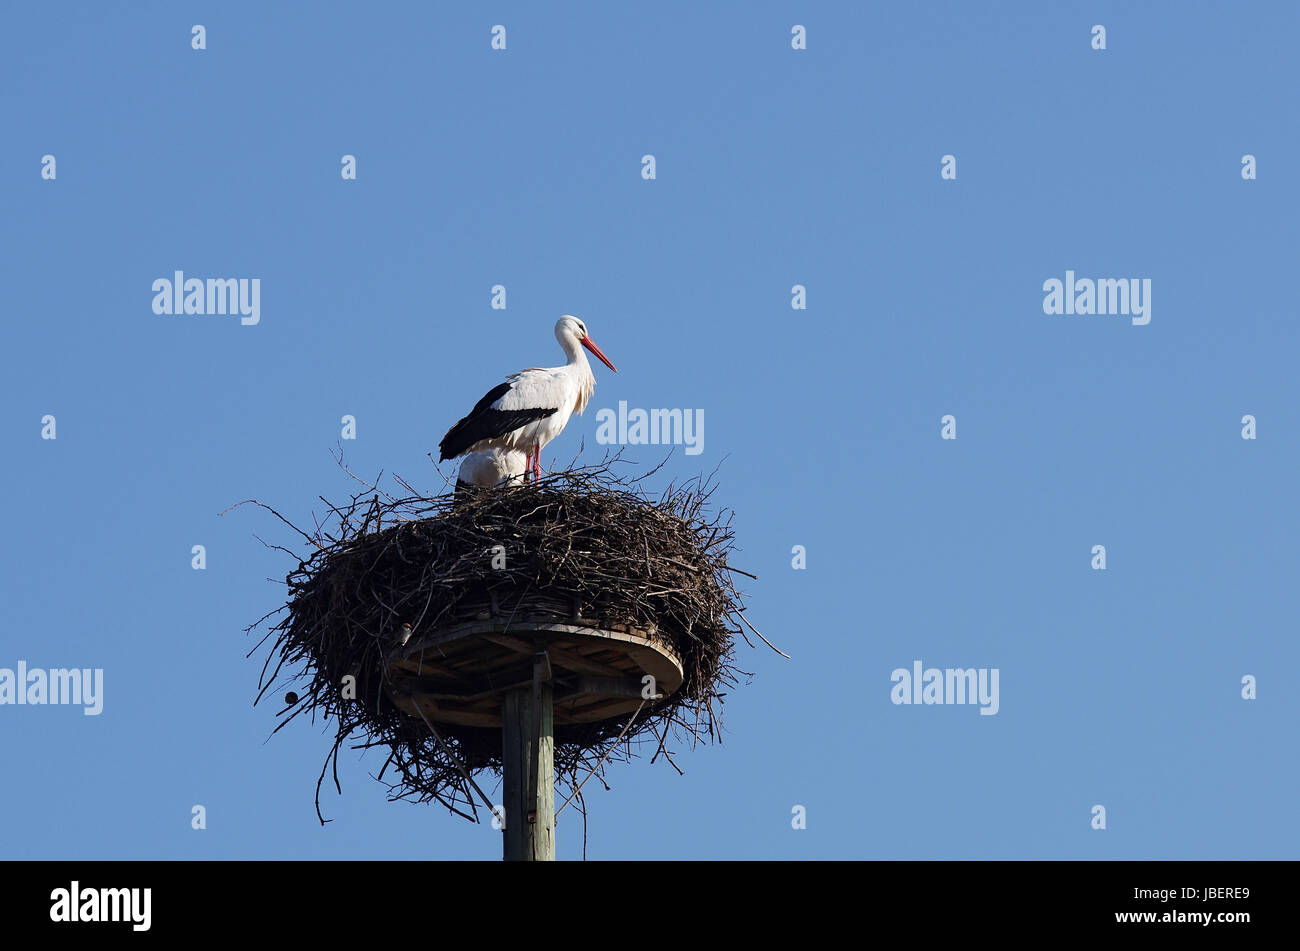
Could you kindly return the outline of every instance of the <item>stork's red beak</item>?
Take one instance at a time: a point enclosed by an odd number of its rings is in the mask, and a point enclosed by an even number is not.
[[[610,369],[615,372],[617,372],[616,368],[589,336],[583,336],[580,340],[581,345],[590,351]]]

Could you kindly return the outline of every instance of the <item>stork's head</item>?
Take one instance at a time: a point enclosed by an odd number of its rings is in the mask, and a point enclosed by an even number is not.
[[[578,318],[570,315],[564,315],[558,321],[555,328],[555,336],[566,353],[575,354],[579,345],[587,349],[613,371],[618,372],[614,366],[590,337],[584,322]]]

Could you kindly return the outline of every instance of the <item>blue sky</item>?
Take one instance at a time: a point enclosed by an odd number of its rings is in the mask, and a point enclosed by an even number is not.
[[[578,314],[621,372],[596,367],[596,397],[543,456],[547,466],[597,452],[595,410],[618,405],[702,409],[705,451],[672,456],[663,479],[721,468],[719,499],[734,509],[753,622],[793,658],[740,647],[753,680],[728,696],[724,743],[680,753],[684,776],[642,760],[610,769],[611,791],[588,784],[590,858],[1296,858],[1298,849],[1294,603],[1297,534],[1296,255],[1295,4],[825,4],[315,4],[8,4],[0,31],[0,237],[7,308],[0,353],[5,543],[0,549],[0,667],[103,667],[104,713],[88,718],[76,707],[0,706],[0,858],[497,858],[500,835],[432,808],[386,802],[377,756],[340,758],[344,795],[325,794],[321,829],[311,802],[328,735],[299,723],[270,740],[275,704],[251,707],[259,669],[242,628],[277,604],[288,560],[252,538],[292,543],[257,511],[226,507],[254,496],[303,521],[349,487],[330,457],[345,413],[358,419],[345,453],[355,472],[395,472],[433,492],[443,485],[425,453],[503,373],[561,361],[550,329],[560,313]],[[260,278],[262,321],[154,315],[151,282],[180,269],[190,276]],[[1151,321],[1043,314],[1043,282],[1069,270],[1088,277],[1151,279]],[[999,669],[1001,709],[891,704],[891,671],[924,665]],[[582,824],[567,810],[557,831],[561,858],[581,855]],[[507,50],[490,50],[492,25],[507,27]],[[792,25],[807,26],[807,50],[791,50]],[[342,155],[357,156],[357,180],[340,178]],[[792,285],[807,286],[807,310],[791,309]],[[207,546],[207,570],[191,570],[194,544]],[[190,829],[192,805],[207,808],[207,829]],[[940,179],[943,155],[956,156],[957,180]],[[505,311],[489,307],[494,284],[508,288]],[[205,25],[207,49],[191,49],[191,25]],[[1242,180],[1242,155],[1256,156],[1258,179]],[[956,417],[957,440],[939,438],[943,415]],[[1107,49],[1091,49],[1092,25],[1107,27]],[[1258,678],[1258,699],[1241,698],[1244,675]],[[57,417],[57,439],[40,438],[44,415]],[[657,462],[660,447],[634,447],[630,457]],[[1243,415],[1257,418],[1257,439],[1241,439]]]

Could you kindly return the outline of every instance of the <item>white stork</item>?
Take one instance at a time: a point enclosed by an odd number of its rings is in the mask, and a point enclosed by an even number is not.
[[[521,482],[528,468],[527,455],[519,450],[494,448],[482,451],[468,453],[464,458],[459,471],[455,491],[460,494],[466,489],[503,487]]]
[[[617,370],[590,337],[584,323],[576,317],[565,315],[555,324],[555,335],[568,360],[564,366],[549,368],[531,368],[512,375],[485,395],[470,412],[450,429],[440,442],[440,461],[490,449],[519,450],[525,454],[525,468],[531,468],[535,480],[540,477],[540,451],[563,430],[573,412],[582,413],[594,391],[595,379],[582,348],[586,348],[612,370]]]

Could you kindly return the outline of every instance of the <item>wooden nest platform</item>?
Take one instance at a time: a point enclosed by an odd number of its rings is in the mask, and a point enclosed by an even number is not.
[[[708,513],[713,486],[703,478],[650,497],[641,489],[645,477],[624,480],[613,473],[617,457],[600,465],[548,475],[536,484],[459,495],[424,496],[399,479],[403,493],[391,494],[371,485],[342,506],[330,505],[328,522],[300,535],[311,551],[286,578],[288,600],[260,622],[270,626],[259,646],[270,644],[257,699],[292,684],[277,732],[298,715],[323,716],[336,733],[317,786],[317,811],[323,781],[343,745],[386,753],[377,777],[388,783],[392,799],[435,801],[476,822],[483,797],[472,777],[479,771],[502,772],[502,713],[506,696],[543,683],[553,701],[555,774],[576,791],[586,774],[647,744],[670,764],[674,742],[718,739],[722,699],[741,673],[734,666],[733,636],[748,627],[729,561],[734,546],[729,513]]]
[[[400,709],[431,722],[495,728],[502,727],[502,698],[506,692],[530,686],[536,678],[552,684],[555,726],[583,725],[624,718],[637,710],[649,683],[657,694],[672,695],[684,682],[682,663],[669,645],[645,629],[575,617],[569,624],[528,618],[493,618],[485,613],[483,619],[442,629],[399,653],[389,667],[386,694]],[[535,668],[540,659],[544,671],[535,678]]]

